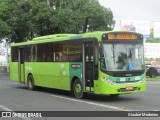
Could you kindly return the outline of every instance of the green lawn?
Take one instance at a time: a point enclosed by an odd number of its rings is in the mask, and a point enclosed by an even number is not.
[[[147,77],[146,80],[151,81],[160,81],[160,78],[151,78]]]

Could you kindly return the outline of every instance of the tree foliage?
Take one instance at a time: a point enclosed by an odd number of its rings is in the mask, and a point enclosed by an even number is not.
[[[8,38],[13,42],[22,42],[37,36],[50,35],[48,34],[70,33],[80,33],[78,32],[83,31],[87,24],[88,27],[89,25],[88,31],[107,30],[111,30],[116,22],[113,19],[113,15],[111,10],[101,6],[98,1],[99,0],[0,0],[0,38]],[[84,23],[87,21],[89,23]]]

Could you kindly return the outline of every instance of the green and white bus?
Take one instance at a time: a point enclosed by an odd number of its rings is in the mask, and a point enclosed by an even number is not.
[[[146,90],[145,68],[144,65],[144,54],[143,35],[139,33],[126,31],[98,31],[96,32],[92,32],[81,34],[58,34],[34,38],[32,41],[17,43],[11,45],[11,51],[10,74],[10,79],[17,82],[26,84],[30,90],[34,90],[38,86],[59,89],[64,90],[71,91],[76,98],[82,98],[85,92],[97,94],[107,94],[113,96],[117,96],[121,94],[125,94],[137,92],[141,92]]]

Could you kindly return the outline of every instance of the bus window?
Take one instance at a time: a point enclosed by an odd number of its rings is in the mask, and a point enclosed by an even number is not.
[[[73,42],[72,40],[72,42],[68,42],[67,48],[68,60],[70,62],[82,62],[82,42],[80,41]]]
[[[31,48],[31,61],[33,62],[37,61],[37,45],[32,45]]]
[[[44,58],[43,54],[43,50],[44,44],[38,44],[37,47],[37,62],[43,62],[43,56]]]
[[[12,62],[17,62],[18,60],[18,47],[14,47],[10,48],[12,49],[11,55],[12,53],[12,60],[11,58]]]
[[[30,62],[31,60],[31,46],[26,46],[25,49],[25,60],[26,62]]]
[[[54,44],[54,45],[53,49],[55,57],[55,61],[62,62],[67,62],[67,52],[65,48],[66,44],[67,43],[58,43]]]
[[[44,47],[43,50],[44,48],[43,53],[43,61],[46,62],[52,62],[53,60],[53,43],[45,43],[43,47]]]

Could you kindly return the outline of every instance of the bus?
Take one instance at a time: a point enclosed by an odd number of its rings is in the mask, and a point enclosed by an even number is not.
[[[146,90],[145,68],[144,59],[144,52],[143,35],[139,33],[128,31],[97,31],[95,32],[91,32],[79,34],[59,34],[37,37],[30,41],[20,43],[16,43],[11,45],[11,51],[10,74],[10,79],[17,82],[22,83],[27,85],[29,90],[33,90],[37,87],[42,87],[58,89],[64,90],[71,91],[76,98],[82,98],[84,95],[84,93],[90,93],[102,95],[119,96],[117,95],[124,94],[142,92]]]

